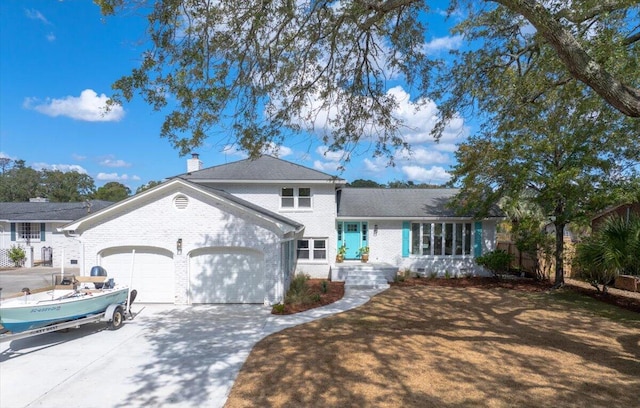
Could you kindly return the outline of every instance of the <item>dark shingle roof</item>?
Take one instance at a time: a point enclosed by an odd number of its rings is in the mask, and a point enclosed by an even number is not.
[[[108,201],[96,200],[90,200],[92,201],[67,203],[43,202],[4,202],[0,203],[0,220],[9,222],[18,221],[45,222],[49,221],[64,222],[70,222],[107,207],[113,203]]]
[[[195,182],[207,180],[224,182],[233,181],[274,181],[278,180],[289,181],[345,181],[331,175],[271,156],[265,155],[255,160],[247,159],[238,161],[227,164],[215,166],[176,176],[184,179]]]
[[[447,206],[451,199],[458,193],[459,189],[440,188],[436,189],[395,189],[373,188],[345,188],[339,191],[338,204],[338,217],[378,217],[383,218],[444,217],[460,217],[454,210]],[[502,216],[496,213],[490,216]]]

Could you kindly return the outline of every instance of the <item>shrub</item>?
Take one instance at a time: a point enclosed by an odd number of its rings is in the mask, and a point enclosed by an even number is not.
[[[326,281],[322,281],[321,284],[321,291],[324,295],[325,294],[328,292],[328,282]]]
[[[577,246],[575,259],[578,272],[577,277],[588,282],[600,292],[606,293],[608,285],[612,283],[618,275],[623,274],[636,275],[640,274],[640,228],[640,217],[633,217],[626,219],[619,217],[614,217],[609,219],[603,224],[602,228]],[[598,286],[602,284],[602,289]]]
[[[13,245],[8,252],[8,255],[9,259],[13,262],[16,267],[23,266],[24,262],[26,259],[26,253],[22,247]]]
[[[272,309],[272,313],[275,314],[283,314],[285,310],[285,305],[281,303],[273,305]]]
[[[502,250],[495,250],[487,253],[481,256],[476,258],[475,261],[478,265],[482,266],[488,269],[496,276],[507,272],[514,256]]]
[[[305,304],[312,303],[313,300],[310,294],[310,289],[308,283],[310,276],[306,274],[297,274],[293,279],[291,283],[285,299],[285,303],[292,304],[298,303],[299,304]]]

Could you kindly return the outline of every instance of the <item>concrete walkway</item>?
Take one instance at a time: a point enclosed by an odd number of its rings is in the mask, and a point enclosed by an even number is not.
[[[293,315],[279,316],[270,314],[270,308],[257,305],[211,305],[193,306],[155,305],[134,305],[134,311],[141,311],[139,315],[118,331],[107,331],[102,324],[87,325],[64,333],[52,333],[15,341],[0,343],[0,408],[36,407],[208,407],[223,407],[240,369],[256,343],[263,338],[286,328],[316,320],[360,306],[382,290],[362,290],[349,293],[341,300],[330,305]]]

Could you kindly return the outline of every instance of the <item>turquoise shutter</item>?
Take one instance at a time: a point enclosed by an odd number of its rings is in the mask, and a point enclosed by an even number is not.
[[[46,240],[45,227],[45,223],[41,223],[40,226],[40,239],[41,241],[45,241]]]
[[[408,221],[403,221],[402,226],[402,257],[409,257],[410,249],[410,222]]]
[[[15,223],[11,223],[10,225],[10,229],[11,241],[16,241],[16,225]]]
[[[482,255],[482,222],[480,221],[476,221],[474,226],[475,232],[474,230],[475,235],[474,242],[474,257],[478,257]]]

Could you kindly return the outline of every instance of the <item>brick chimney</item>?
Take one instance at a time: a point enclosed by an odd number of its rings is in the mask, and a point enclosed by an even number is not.
[[[199,154],[195,153],[192,153],[192,157],[191,158],[187,160],[187,172],[191,173],[202,169],[202,163],[200,159],[199,158]]]

